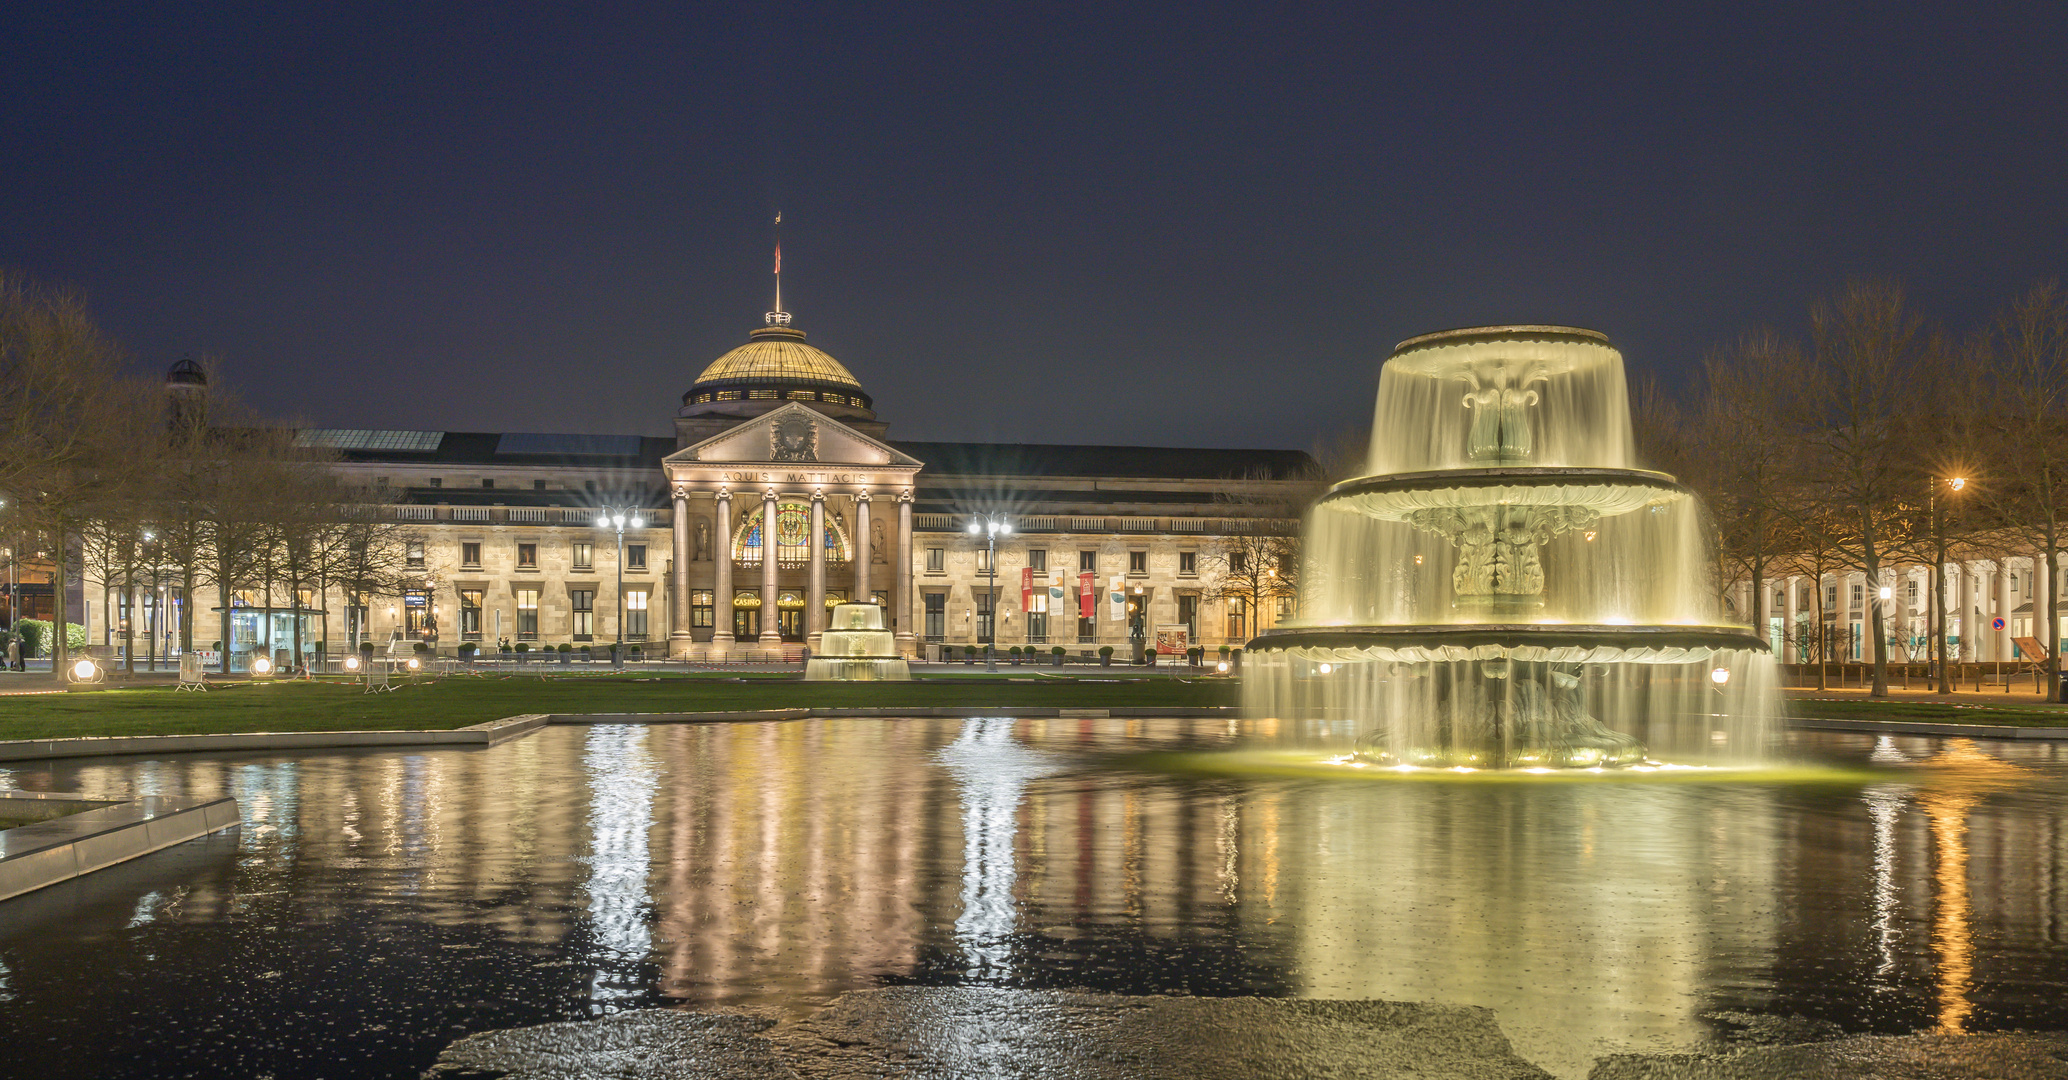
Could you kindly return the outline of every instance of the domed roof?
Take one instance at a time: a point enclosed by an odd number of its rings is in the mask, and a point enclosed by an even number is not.
[[[861,390],[859,382],[843,365],[826,352],[806,343],[803,331],[784,325],[772,325],[753,330],[750,341],[724,354],[708,366],[695,381],[695,388],[751,383],[768,384],[791,383],[826,385]]]

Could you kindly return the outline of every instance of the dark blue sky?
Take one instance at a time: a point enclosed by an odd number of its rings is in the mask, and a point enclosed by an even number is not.
[[[1637,370],[1676,379],[1708,349],[1754,323],[1799,327],[1807,303],[1857,273],[1894,276],[1956,330],[2036,279],[2062,274],[2068,227],[2068,33],[2048,5],[1604,5],[1156,8],[1116,5],[548,5],[39,5],[10,12],[0,66],[0,263],[80,287],[141,362],[157,370],[187,350],[220,353],[226,381],[264,410],[325,425],[662,433],[694,374],[744,336],[768,306],[768,214],[786,212],[786,301],[813,340],[850,365],[900,438],[1306,447],[1320,435],[1367,424],[1376,369],[1394,340],[1450,325],[1563,321],[1609,332]]]

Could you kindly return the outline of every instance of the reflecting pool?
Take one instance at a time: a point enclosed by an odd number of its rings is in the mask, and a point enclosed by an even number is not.
[[[1702,1047],[1747,1014],[1801,1016],[1871,1032],[2068,1027],[2068,746],[1797,735],[1791,751],[1816,766],[1753,781],[1453,782],[1197,768],[1187,754],[1234,746],[1246,729],[1227,720],[844,720],[744,724],[558,727],[491,749],[73,761],[0,767],[0,785],[103,795],[232,793],[245,814],[241,829],[0,905],[0,1030],[12,1068],[31,1075],[413,1077],[457,1035],[668,1003],[769,1005],[799,1014],[850,988],[916,984],[1427,1000],[1492,1006],[1519,1053],[1564,1076],[1582,1076],[1597,1054]]]

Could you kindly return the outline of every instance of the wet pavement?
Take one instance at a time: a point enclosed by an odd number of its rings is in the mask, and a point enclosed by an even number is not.
[[[245,812],[242,828],[0,905],[0,1073],[104,1076],[416,1077],[463,1035],[658,1007],[747,1008],[794,1028],[848,991],[908,987],[1420,1002],[1487,1008],[1521,1059],[1574,1078],[1614,1053],[1718,1052],[1775,1023],[1851,1035],[2068,1029],[2068,748],[1842,735],[1795,735],[1797,752],[1843,768],[1751,781],[1510,784],[1229,776],[1146,769],[1130,752],[1225,747],[1242,732],[1228,721],[854,720],[554,729],[488,750],[409,750],[39,763],[0,768],[0,786],[110,796],[232,794]]]

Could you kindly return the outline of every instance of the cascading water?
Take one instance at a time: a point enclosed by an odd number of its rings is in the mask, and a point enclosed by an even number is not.
[[[1711,539],[1693,494],[1667,474],[1636,469],[1622,357],[1600,333],[1562,326],[1500,326],[1448,331],[1403,341],[1382,369],[1367,475],[1333,486],[1310,510],[1304,536],[1298,615],[1250,643],[1244,671],[1245,709],[1297,744],[1350,749],[1365,763],[1412,767],[1541,768],[1635,765],[1648,759],[1748,761],[1762,756],[1773,730],[1778,683],[1764,641],[1720,618]]]
[[[827,629],[822,633],[819,652],[807,660],[805,681],[905,681],[910,679],[909,662],[898,655],[893,632],[884,626],[883,608],[873,603],[842,603],[830,608]]]

